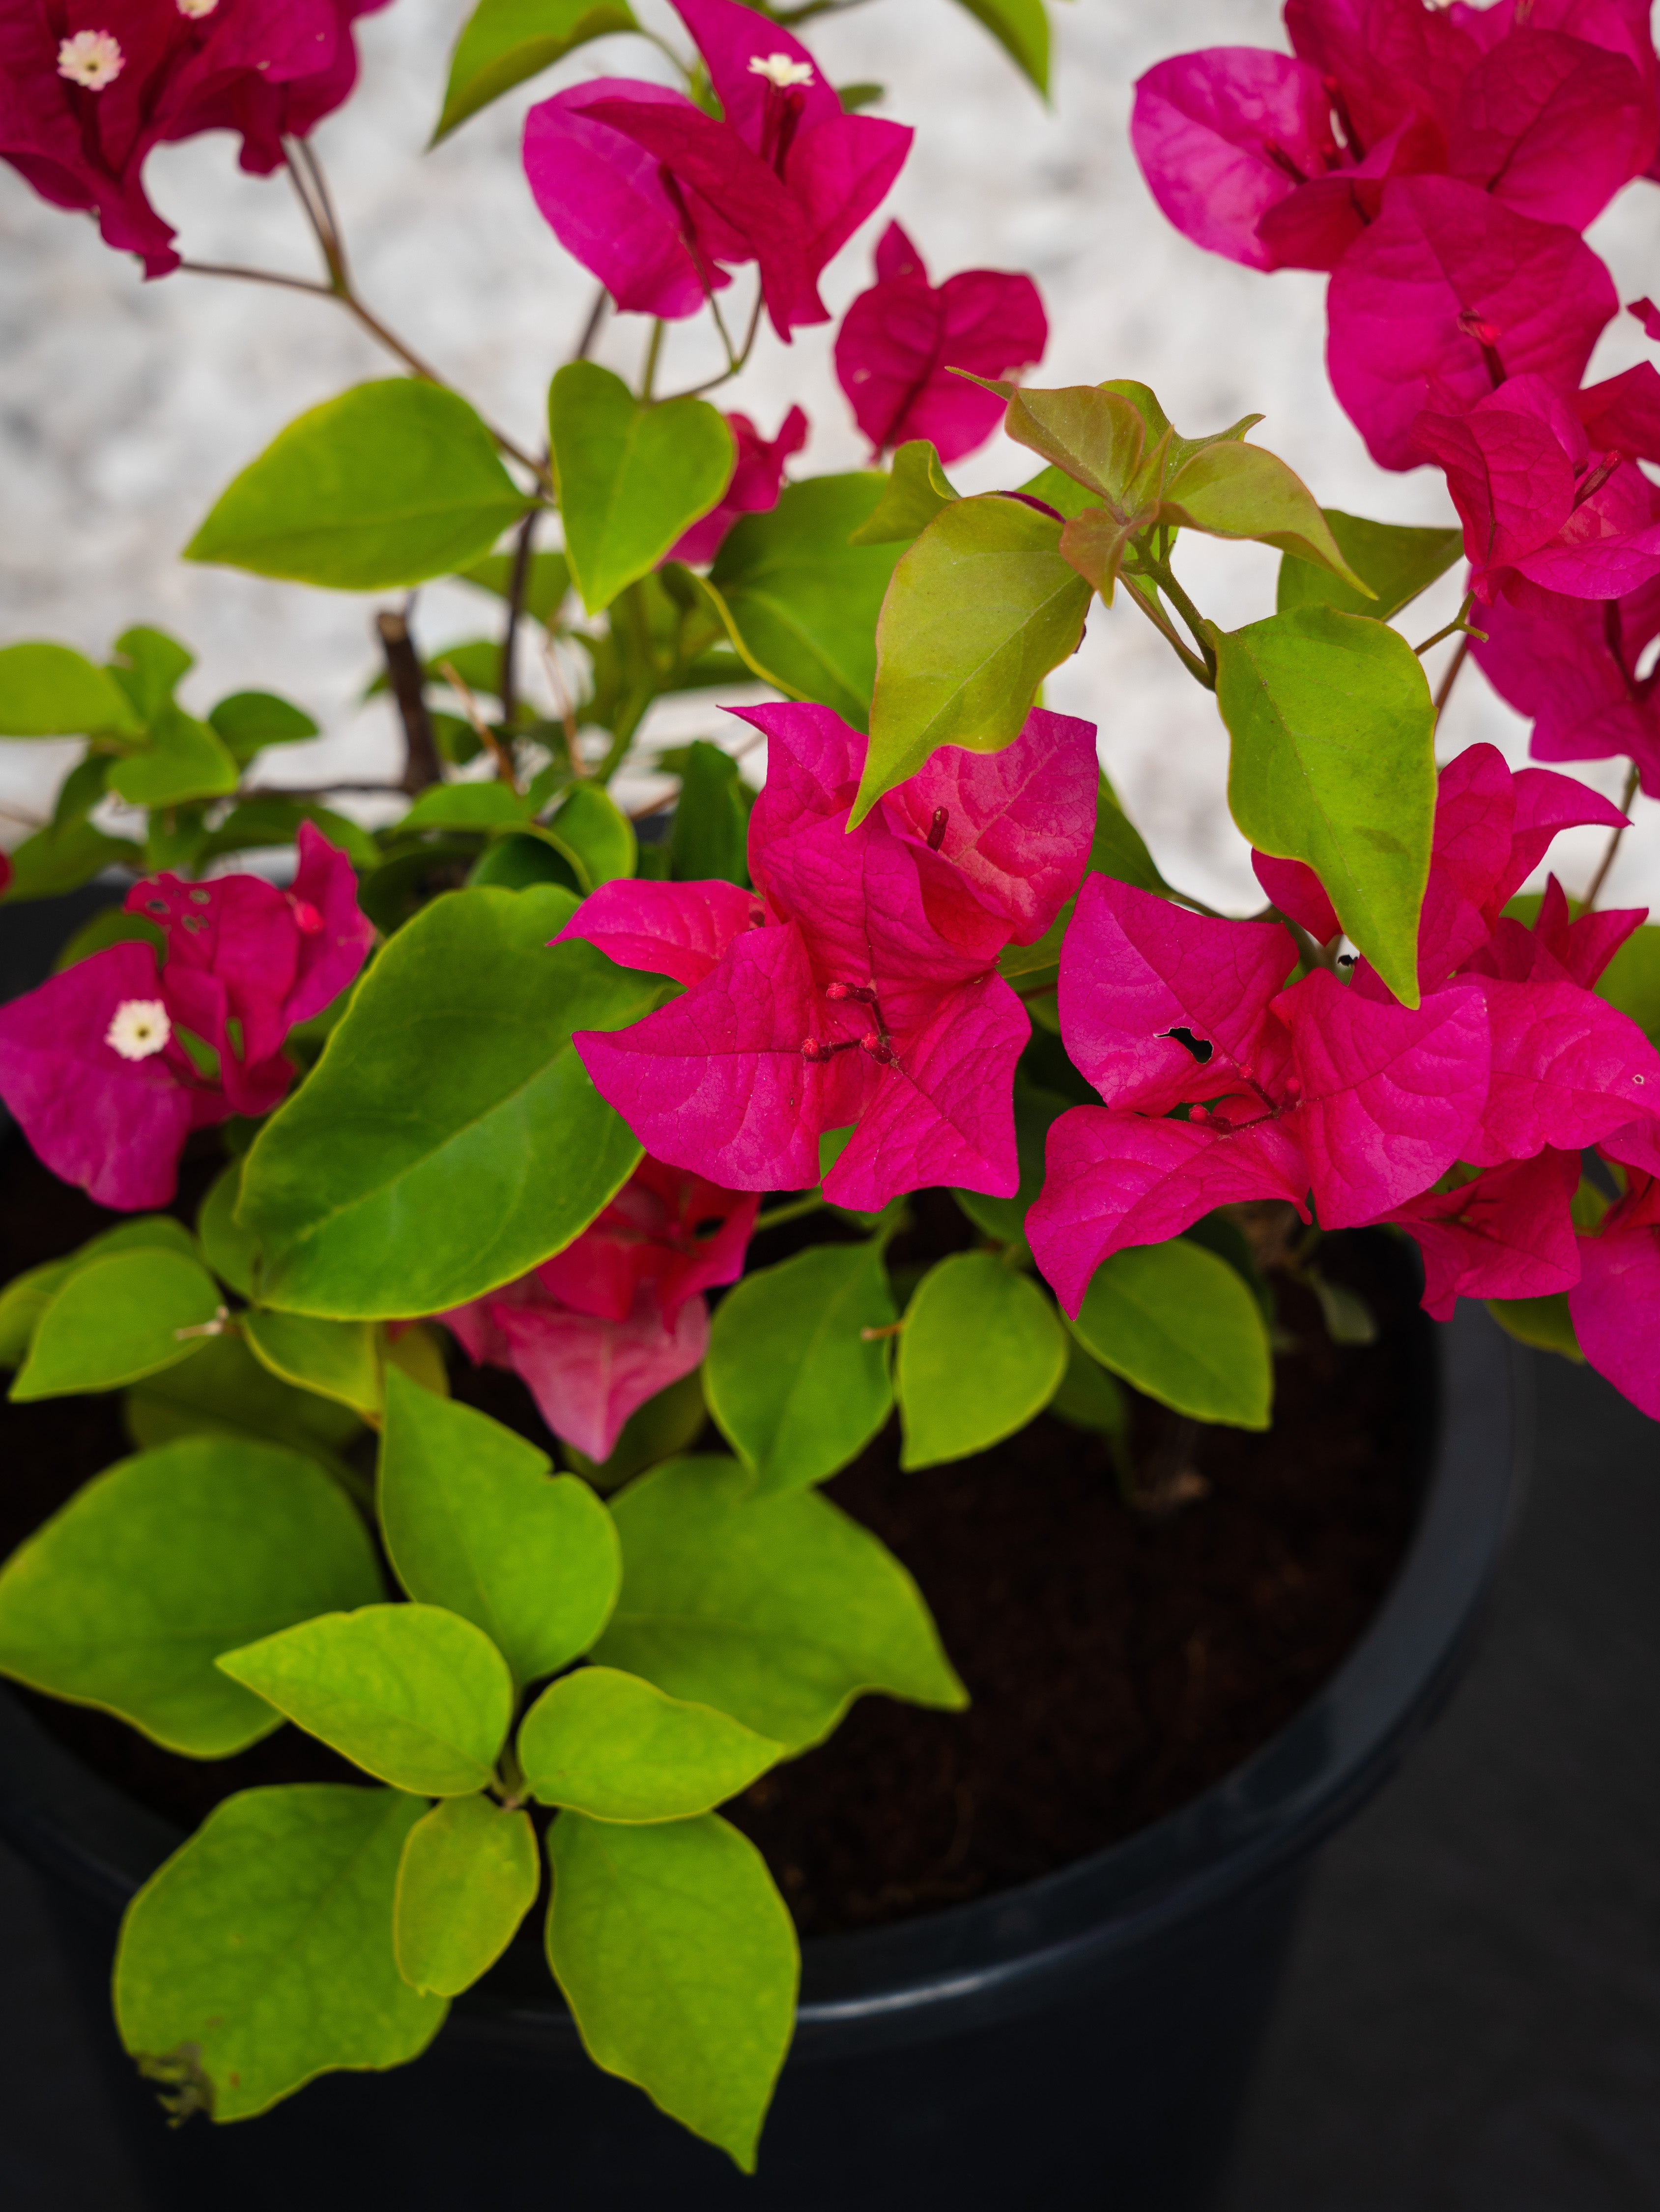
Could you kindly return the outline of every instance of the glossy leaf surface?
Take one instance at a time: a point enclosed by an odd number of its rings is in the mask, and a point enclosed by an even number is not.
[[[437,899],[394,938],[368,971],[307,1083],[264,1128],[245,1160],[240,1218],[265,1249],[264,1300],[288,1310],[348,1319],[443,1311],[522,1274],[572,1240],[621,1184],[640,1155],[638,1143],[594,1091],[569,1042],[573,1029],[618,1029],[650,1010],[660,988],[656,978],[621,970],[585,945],[547,948],[576,902],[556,888],[476,889]]]
[[[221,1302],[217,1286],[198,1261],[176,1250],[143,1247],[110,1253],[75,1273],[52,1299],[34,1329],[27,1359],[12,1385],[10,1395],[19,1401],[118,1388],[184,1360],[201,1348],[202,1336],[179,1334],[212,1323]]]
[[[200,1830],[155,1873],[128,1908],[117,1957],[114,1990],[117,2021],[125,2047],[159,2078],[192,2087],[221,2122],[263,2112],[319,2074],[337,2069],[383,2069],[419,2056],[444,2022],[445,2002],[412,1990],[398,1972],[392,1942],[392,1903],[404,1838],[426,1809],[421,1800],[396,1791],[314,1784],[242,1791],[215,1808]]]
[[[379,1414],[382,1400],[381,1363],[374,1330],[371,1323],[324,1320],[311,1316],[251,1307],[239,1318],[250,1349],[271,1374],[295,1387],[340,1402],[367,1419]]]
[[[168,1747],[199,1758],[223,1757],[268,1735],[278,1722],[268,1705],[214,1667],[227,1644],[268,1635],[324,1610],[372,1603],[382,1595],[379,1573],[362,1523],[340,1489],[311,1462],[270,1443],[206,1437],[188,1437],[123,1462],[93,1480],[13,1554],[0,1574],[0,1668],[53,1695],[113,1711]]]

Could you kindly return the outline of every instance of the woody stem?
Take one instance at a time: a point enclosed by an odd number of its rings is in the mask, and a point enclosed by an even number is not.
[[[1610,871],[1628,823],[1623,823],[1614,830],[1599,866],[1586,892],[1582,910],[1587,913],[1593,908]],[[1639,770],[1634,762],[1628,770],[1620,804],[1621,812],[1628,814],[1637,793],[1639,783]]]
[[[1437,726],[1455,684],[1469,655],[1471,635],[1466,630],[1435,694],[1433,706],[1433,726]]]

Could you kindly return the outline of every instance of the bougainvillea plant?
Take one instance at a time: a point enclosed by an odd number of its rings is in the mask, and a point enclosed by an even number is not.
[[[1263,1429],[1271,1419],[1269,1247],[1351,1336],[1371,1321],[1318,1267],[1329,1231],[1376,1224],[1417,1248],[1431,1314],[1478,1297],[1523,1338],[1584,1358],[1660,1417],[1660,931],[1596,902],[1630,805],[1660,777],[1647,649],[1660,629],[1660,377],[1648,366],[1580,388],[1615,294],[1579,232],[1656,155],[1659,72],[1639,0],[1287,0],[1291,56],[1232,48],[1162,63],[1139,88],[1135,143],[1159,204],[1197,242],[1254,266],[1330,269],[1333,384],[1382,465],[1444,471],[1448,520],[1407,529],[1327,511],[1243,422],[1187,437],[1140,381],[1039,386],[1046,317],[1027,277],[976,269],[931,278],[918,243],[886,223],[833,354],[869,468],[790,477],[809,431],[799,408],[768,432],[710,400],[758,343],[827,321],[819,281],[900,173],[911,134],[830,85],[789,24],[826,10],[688,0],[639,46],[650,77],[592,76],[530,107],[523,162],[535,205],[603,291],[552,386],[545,437],[500,431],[403,346],[357,295],[309,131],[354,79],[349,0],[115,0],[70,11],[15,0],[0,49],[0,150],[29,183],[161,275],[182,266],[141,175],[154,143],[230,127],[252,169],[287,167],[321,249],[320,281],[403,365],[300,416],[221,495],[186,556],[330,588],[387,592],[456,576],[494,601],[493,634],[418,650],[407,599],[376,623],[406,749],[397,819],[372,834],[316,793],[259,785],[262,755],[316,726],[271,694],[181,704],[191,654],[154,629],[126,631],[106,665],[49,641],[0,650],[0,732],[86,739],[50,818],[9,855],[8,901],[112,884],[45,983],[0,1011],[0,1096],[44,1164],[126,1218],[0,1293],[0,1349],[16,1401],[118,1391],[135,1453],[92,1480],[0,1570],[0,1670],[211,1761],[294,1723],[367,1778],[230,1794],[131,1904],[115,1968],[121,2034],[179,2112],[250,2118],[324,2071],[414,2058],[545,1896],[546,1955],[591,2056],[748,2168],[793,2024],[798,1948],[764,1860],[717,1808],[829,1733],[863,1692],[953,1709],[965,1696],[915,1584],[877,1540],[818,1493],[897,1413],[908,1468],[980,1451],[1049,1409],[1117,1443],[1127,1382],[1180,1418]],[[1228,800],[1265,903],[1229,917],[1168,883],[1101,771],[1094,727],[1039,702],[1098,602],[1151,623],[1218,708],[1231,746]],[[625,0],[484,0],[460,33],[436,137],[599,34],[641,31]],[[1628,757],[1625,803],[1479,744],[1436,765],[1436,717],[1468,656],[1529,716],[1540,761]],[[613,791],[656,700],[753,688],[738,714],[763,787],[710,741],[662,755],[674,803],[626,814]],[[1224,632],[1178,575],[1189,533],[1256,543],[1279,555],[1275,611]],[[469,1362],[522,1378],[563,1462],[448,1391]],[[1041,465],[1009,489],[960,497],[945,469],[1002,428]],[[1561,830],[1594,824],[1610,846],[1582,895],[1525,890]],[[1041,0],[967,0],[1040,86],[1048,67]],[[706,317],[727,373],[665,396],[672,325]],[[942,1192],[966,1225],[962,1247],[923,1267],[894,1255]],[[1417,644],[1396,618],[1464,556],[1459,617]],[[589,359],[610,312],[647,319],[636,384]],[[177,1175],[208,1146],[214,1178],[186,1220]]]

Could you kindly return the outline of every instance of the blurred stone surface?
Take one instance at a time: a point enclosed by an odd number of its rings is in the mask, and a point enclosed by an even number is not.
[[[302,407],[395,367],[335,307],[287,291],[179,274],[148,286],[87,222],[45,207],[11,170],[0,168],[0,449],[6,526],[0,537],[0,635],[52,635],[97,653],[135,620],[173,629],[202,656],[185,696],[202,709],[227,689],[268,684],[306,703],[329,734],[268,762],[268,777],[300,784],[385,772],[395,756],[389,710],[356,703],[373,665],[367,638],[373,602],[179,563],[175,556],[221,484]],[[1133,375],[1152,383],[1183,427],[1210,427],[1262,410],[1260,439],[1286,456],[1327,504],[1398,521],[1451,519],[1438,477],[1378,472],[1330,396],[1323,372],[1323,277],[1299,271],[1264,277],[1199,252],[1165,224],[1139,179],[1125,136],[1134,77],[1160,55],[1215,42],[1281,44],[1272,0],[1056,0],[1055,101],[1045,106],[954,0],[888,0],[813,23],[808,33],[833,82],[877,79],[888,88],[881,112],[918,125],[918,144],[890,204],[832,264],[825,296],[836,314],[869,280],[870,246],[890,212],[907,223],[937,276],[963,265],[1026,267],[1039,279],[1052,316],[1045,381]],[[547,380],[580,330],[593,290],[535,213],[516,160],[524,109],[558,83],[602,73],[663,74],[665,64],[637,38],[600,42],[477,117],[433,154],[424,154],[462,0],[401,0],[360,26],[365,68],[358,94],[319,131],[364,294],[418,349],[524,441],[537,438]],[[1245,906],[1258,897],[1223,804],[1227,744],[1210,705],[1151,630],[1126,607],[1095,611],[1082,652],[1051,681],[1050,702],[1100,722],[1103,757],[1169,874],[1201,895]],[[222,135],[154,155],[151,187],[190,256],[312,274],[311,243],[283,180],[243,177]],[[830,327],[763,345],[732,398],[771,432],[793,398],[808,406],[815,438],[798,470],[857,466],[864,456],[829,368]],[[1272,611],[1275,555],[1199,542],[1186,558],[1196,597],[1225,626]],[[22,836],[73,748],[0,746],[0,842]],[[1653,187],[1635,185],[1591,233],[1629,298],[1643,289]],[[1445,724],[1443,753],[1487,737],[1520,759],[1526,732],[1469,670]],[[433,586],[421,596],[421,635],[434,646],[479,631],[486,604],[464,588]],[[1611,887],[1616,900],[1660,878],[1660,833],[1640,820]],[[738,734],[710,702],[660,710],[644,738]],[[998,441],[956,472],[968,489],[1019,481],[1031,463]],[[607,331],[600,356],[624,372],[637,367],[645,325],[628,317]],[[1595,375],[1644,356],[1638,325],[1623,316],[1598,349]],[[677,328],[665,374],[688,383],[710,361],[698,333]],[[1600,841],[1588,831],[1561,847],[1570,881],[1586,872]],[[1424,635],[1456,608],[1451,580],[1421,606]],[[667,0],[641,0],[644,18],[673,35]],[[1618,763],[1586,771],[1617,791]]]

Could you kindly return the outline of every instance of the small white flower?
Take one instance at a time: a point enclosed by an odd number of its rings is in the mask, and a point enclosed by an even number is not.
[[[785,53],[779,52],[764,57],[752,55],[748,65],[749,72],[764,77],[779,89],[810,83],[815,76],[811,64],[797,62]]]
[[[95,92],[102,89],[115,80],[124,66],[124,58],[118,40],[107,31],[83,30],[60,41],[57,69],[59,76],[81,87]]]
[[[171,1022],[165,1005],[160,1000],[133,1000],[122,1002],[118,1007],[106,1032],[105,1042],[126,1060],[136,1062],[163,1051],[171,1036]]]
[[[218,0],[177,0],[178,11],[187,18],[197,19],[203,18],[212,14],[218,5]]]

